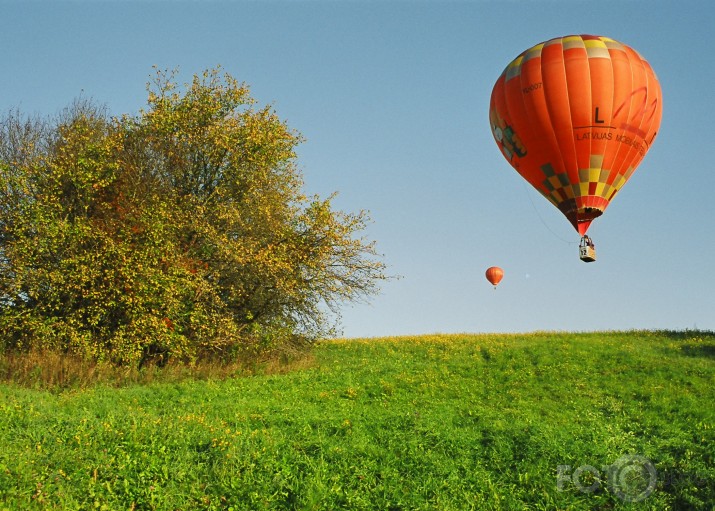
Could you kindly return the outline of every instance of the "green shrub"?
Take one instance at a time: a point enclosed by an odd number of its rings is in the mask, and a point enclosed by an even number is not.
[[[28,119],[13,111],[0,122],[0,332],[4,350],[54,350],[119,364],[165,363],[170,357],[191,361],[210,353],[237,356],[327,334],[331,325],[323,310],[374,292],[378,281],[386,277],[373,245],[356,236],[368,219],[366,213],[350,214],[332,210],[331,201],[303,195],[294,149],[302,139],[268,108],[255,109],[247,87],[215,69],[195,78],[181,93],[170,74],[159,72],[149,88],[148,109],[134,116],[112,117],[89,101],[78,100],[55,120]]]

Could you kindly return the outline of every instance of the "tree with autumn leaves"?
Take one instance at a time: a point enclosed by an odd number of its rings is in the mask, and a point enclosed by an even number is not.
[[[342,304],[374,294],[386,274],[373,244],[359,235],[368,222],[368,214],[335,211],[330,198],[306,197],[294,150],[302,139],[268,107],[258,108],[245,85],[214,68],[179,88],[172,73],[158,71],[148,86],[148,107],[135,115],[113,117],[90,101],[78,99],[54,120],[33,119],[11,111],[0,120],[0,341],[3,351],[56,350],[120,364],[141,364],[148,361],[193,360],[209,354],[237,358],[300,340],[309,341],[330,333],[332,314]]]

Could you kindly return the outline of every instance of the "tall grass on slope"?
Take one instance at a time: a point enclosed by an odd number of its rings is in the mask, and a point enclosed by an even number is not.
[[[192,363],[172,360],[165,364],[147,363],[139,367],[135,365],[119,365],[87,359],[76,355],[54,351],[12,352],[0,354],[0,384],[16,384],[22,387],[49,390],[53,392],[83,389],[97,385],[119,387],[148,384],[173,383],[190,380],[221,379],[259,374],[281,374],[313,365],[314,357],[304,346],[255,354],[243,353],[241,357],[205,357]]]
[[[315,366],[287,374],[129,386],[118,389],[105,386],[54,393],[7,385],[0,387],[0,509],[219,509],[510,510],[711,509],[715,498],[715,390],[715,334],[708,332],[613,332],[605,333],[539,333],[527,335],[457,335],[324,342],[315,349]],[[608,480],[623,459],[642,464],[616,474],[618,480]]]

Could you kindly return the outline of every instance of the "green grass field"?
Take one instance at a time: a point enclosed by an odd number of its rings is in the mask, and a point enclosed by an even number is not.
[[[322,342],[301,369],[282,374],[111,387],[99,384],[86,389],[34,390],[8,384],[0,385],[0,509],[197,510],[201,509],[552,510],[644,509],[661,510],[713,509],[715,498],[715,332],[643,332],[431,336]]]

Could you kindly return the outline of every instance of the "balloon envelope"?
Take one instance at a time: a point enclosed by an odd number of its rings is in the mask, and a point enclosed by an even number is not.
[[[496,288],[496,287],[502,279],[504,274],[503,270],[499,267],[494,266],[487,269],[485,275],[488,281]]]
[[[585,234],[594,218],[599,217],[635,170],[649,149],[659,129],[662,112],[661,87],[651,67],[634,49],[607,37],[584,35],[572,35],[552,39],[529,48],[510,63],[496,82],[491,97],[489,114],[492,133],[504,156],[519,174],[561,211],[581,235]]]

